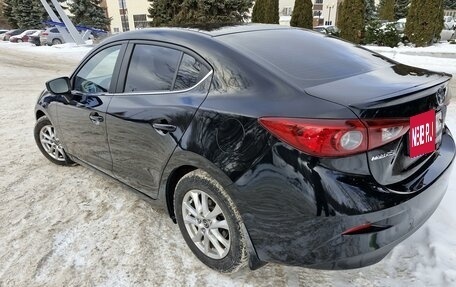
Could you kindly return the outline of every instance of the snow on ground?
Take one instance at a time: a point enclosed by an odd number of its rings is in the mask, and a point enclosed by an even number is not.
[[[366,46],[366,48],[405,64],[436,71],[442,71],[453,74],[456,74],[456,44],[440,43],[430,47],[422,47],[416,48],[404,46],[395,48],[374,46]]]
[[[56,47],[34,47],[24,44],[0,43],[0,107],[0,137],[2,141],[0,152],[0,286],[150,286],[155,285],[174,286],[178,285],[195,286],[213,285],[224,286],[429,286],[456,286],[456,177],[451,181],[446,195],[437,211],[421,229],[394,249],[386,258],[376,265],[356,270],[342,271],[321,271],[270,264],[256,271],[243,270],[235,275],[221,275],[207,268],[196,259],[186,246],[177,228],[163,212],[157,211],[135,194],[126,190],[115,182],[80,166],[68,168],[56,166],[44,159],[35,146],[32,133],[34,123],[33,108],[36,99],[46,80],[59,76],[68,75],[90,48],[69,46]],[[446,58],[403,54],[402,49],[386,50],[380,52],[405,63],[456,74],[453,57]],[[447,123],[451,130],[456,134],[456,104],[452,103],[449,108]],[[453,80],[453,95],[456,93]]]
[[[45,56],[51,56],[55,59],[76,59],[81,60],[94,46],[89,44],[82,46],[78,46],[75,44],[70,43],[51,46],[36,46],[30,43],[15,43],[0,41],[0,49],[9,49],[28,54],[28,56],[37,56],[31,58],[36,60],[36,57]],[[44,61],[47,59],[42,57],[40,61]]]
[[[455,52],[456,52],[456,44],[451,44],[447,42],[438,43],[428,47],[423,47],[401,46],[393,48],[380,46],[369,45],[365,46],[372,50],[379,52],[387,52],[394,51],[402,53],[405,53],[413,55],[428,55],[433,54],[437,56],[446,56],[452,58],[456,58]]]

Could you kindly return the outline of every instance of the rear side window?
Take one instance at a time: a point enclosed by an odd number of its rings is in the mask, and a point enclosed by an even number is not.
[[[164,47],[149,45],[142,45],[138,44],[135,47],[131,58],[124,90],[126,92],[143,92],[166,91],[170,91],[172,87],[173,82],[182,52],[177,50]]]
[[[209,73],[209,69],[203,64],[199,61],[190,55],[184,54],[182,60],[180,64],[175,83],[174,90],[182,90],[190,88],[194,86],[199,82]]]
[[[59,33],[58,29],[56,28],[54,28],[50,30],[50,32],[55,33]]]

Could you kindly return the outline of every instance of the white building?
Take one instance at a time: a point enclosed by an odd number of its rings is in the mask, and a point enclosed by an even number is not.
[[[148,24],[152,19],[148,17],[148,9],[151,3],[146,0],[105,0],[104,6],[106,7],[108,17],[112,18],[111,25],[110,25],[112,33],[116,33],[146,28]]]

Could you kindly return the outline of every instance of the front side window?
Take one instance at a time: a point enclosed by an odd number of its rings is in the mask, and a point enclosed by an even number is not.
[[[124,92],[146,92],[169,91],[171,90],[176,71],[182,52],[177,50],[164,47],[149,45],[139,45],[141,44],[135,46],[130,62]]]
[[[76,75],[74,85],[74,90],[90,94],[104,92],[108,92],[110,87],[112,78],[117,60],[121,47],[122,46],[114,46],[103,50],[91,58]]]

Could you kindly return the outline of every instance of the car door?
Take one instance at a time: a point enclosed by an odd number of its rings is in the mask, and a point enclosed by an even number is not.
[[[108,174],[112,174],[112,161],[107,140],[105,115],[107,108],[112,97],[110,93],[115,90],[116,84],[121,63],[122,56],[126,48],[127,44],[116,44],[102,48],[96,52],[88,59],[84,62],[71,78],[73,90],[71,95],[63,97],[61,102],[57,106],[57,110],[60,132],[65,149],[68,153],[80,160],[95,167]]]
[[[170,45],[139,41],[130,43],[122,67],[117,88],[118,93],[113,96],[107,112],[107,123],[108,137],[113,163],[113,170],[116,177],[132,187],[155,198],[157,194],[160,177],[163,169],[193,117],[197,109],[208,93],[211,80],[212,71],[209,65],[192,51]]]

